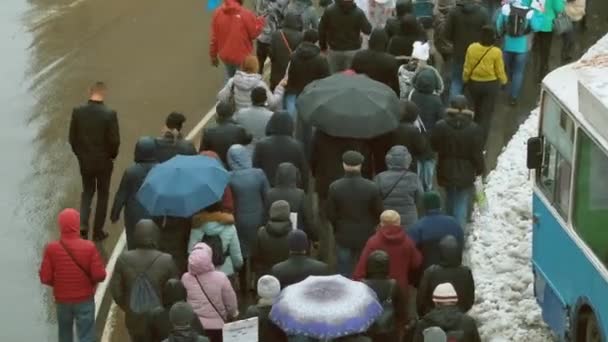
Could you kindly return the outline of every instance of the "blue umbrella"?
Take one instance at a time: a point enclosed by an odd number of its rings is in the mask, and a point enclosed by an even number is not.
[[[221,200],[230,175],[216,159],[204,156],[191,156],[177,155],[169,160],[154,167],[148,174],[137,194],[137,199],[152,216],[164,216],[189,217],[204,208]]]
[[[383,310],[374,292],[365,284],[353,281],[340,275],[332,276],[310,276],[303,281],[285,288],[272,308],[270,314],[270,319],[278,326],[289,335],[305,336],[320,339],[331,339],[365,332],[381,314]]]

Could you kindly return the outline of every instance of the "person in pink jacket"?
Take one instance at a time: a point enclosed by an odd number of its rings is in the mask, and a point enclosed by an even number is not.
[[[198,243],[194,247],[188,259],[188,271],[182,277],[182,282],[187,291],[187,301],[193,308],[208,336],[211,342],[221,342],[223,338],[222,335],[222,330],[224,323],[230,319],[238,316],[238,308],[236,295],[227,276],[222,271],[216,271],[212,261],[212,251],[210,247],[203,243]]]

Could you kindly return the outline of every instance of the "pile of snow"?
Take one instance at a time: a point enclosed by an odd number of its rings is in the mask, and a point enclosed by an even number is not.
[[[491,342],[514,341],[532,341],[537,342],[552,341],[551,333],[542,321],[540,309],[535,300],[533,292],[533,277],[531,265],[532,224],[531,215],[532,186],[526,166],[526,145],[528,138],[537,134],[538,126],[538,111],[534,111],[514,136],[498,159],[496,169],[489,174],[486,190],[488,210],[482,214],[477,213],[472,224],[468,227],[467,250],[464,255],[473,271],[476,284],[476,303],[469,313],[477,320],[482,340]]]

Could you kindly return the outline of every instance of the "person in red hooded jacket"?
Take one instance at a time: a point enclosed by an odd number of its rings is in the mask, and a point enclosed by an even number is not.
[[[380,217],[380,225],[374,235],[367,241],[354,272],[353,277],[354,280],[360,280],[366,278],[367,266],[368,258],[371,253],[377,250],[383,250],[389,255],[389,277],[396,280],[404,295],[408,295],[408,288],[411,282],[410,275],[418,270],[422,263],[422,257],[415,244],[405,233],[401,226],[400,217],[396,211],[392,210],[385,210]]]
[[[78,340],[82,342],[90,342],[95,340],[95,308],[94,297],[96,285],[104,280],[106,276],[104,264],[93,242],[80,238],[80,213],[74,209],[69,208],[60,212],[58,219],[61,236],[58,241],[50,242],[45,248],[39,274],[41,283],[52,287],[56,305],[59,334],[59,341],[74,341],[73,332],[73,325],[76,321]]]
[[[253,51],[253,40],[257,38],[263,30],[265,23],[265,19],[256,15],[242,6],[242,0],[225,0],[222,5],[213,14],[211,29],[210,50],[210,55],[211,61],[214,66],[218,66],[220,59],[226,68],[226,80],[232,77],[243,62]]]

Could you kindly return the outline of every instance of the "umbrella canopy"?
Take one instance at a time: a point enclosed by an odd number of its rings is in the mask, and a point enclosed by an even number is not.
[[[137,199],[152,216],[164,216],[189,217],[204,208],[221,200],[225,188],[229,179],[229,174],[216,159],[204,156],[193,156],[177,155],[169,160],[154,167],[148,174],[137,194]]]
[[[303,281],[285,288],[271,310],[270,317],[273,322],[289,335],[301,335],[319,339],[330,339],[365,332],[369,327],[382,312],[383,308],[379,303],[375,294],[368,286],[360,282],[356,282],[339,275],[332,276],[310,276]]]
[[[339,137],[364,138],[371,138],[394,130],[399,125],[399,100],[394,91],[384,84],[371,79],[364,75],[352,75],[341,73],[323,79],[315,81],[308,85],[298,97],[297,104],[298,114],[305,121],[310,123],[329,135]]]

